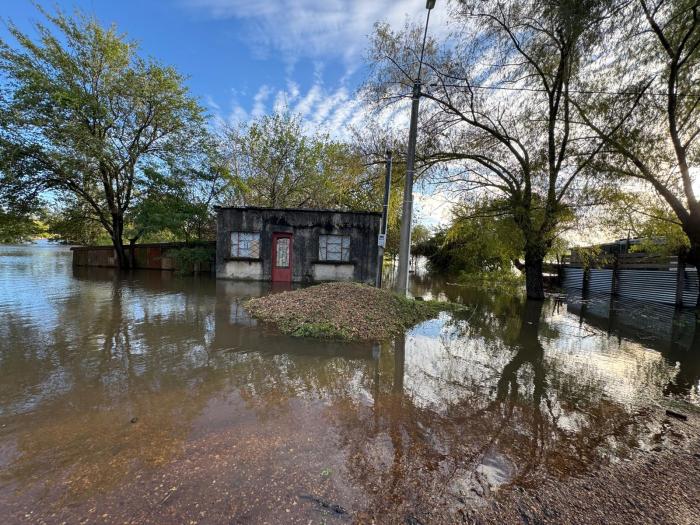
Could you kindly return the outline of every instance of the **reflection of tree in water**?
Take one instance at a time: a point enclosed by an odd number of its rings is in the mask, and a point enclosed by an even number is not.
[[[194,420],[213,398],[235,398],[244,401],[230,410],[232,419],[251,409],[258,420],[272,422],[283,412],[297,418],[299,403],[324,413],[330,425],[317,431],[327,438],[319,448],[319,456],[338,452],[321,448],[336,436],[346,464],[332,482],[348,485],[359,500],[348,508],[365,510],[356,517],[388,522],[387,516],[418,516],[431,523],[430,508],[465,508],[467,500],[487,493],[500,483],[530,483],[546,472],[561,475],[577,471],[605,454],[622,454],[634,440],[639,420],[602,394],[602,385],[583,377],[575,377],[544,354],[542,334],[556,338],[556,331],[542,320],[542,303],[525,303],[518,297],[486,293],[473,307],[441,328],[445,346],[452,340],[477,341],[491,353],[487,364],[476,361],[467,353],[452,360],[467,360],[466,373],[456,382],[441,370],[430,377],[411,362],[415,348],[406,356],[405,341],[398,337],[395,346],[384,345],[375,362],[370,348],[288,339],[247,323],[238,326],[232,318],[232,296],[216,293],[164,291],[163,286],[100,280],[92,296],[79,294],[63,309],[76,313],[53,328],[48,338],[41,334],[21,333],[28,349],[12,365],[40,396],[32,412],[2,421],[27,430],[15,433],[19,456],[4,474],[3,481],[46,480],[48,486],[68,480],[74,495],[113,487],[143,467],[160,466],[180,456]],[[0,386],[3,404],[11,393]],[[429,400],[421,393],[429,389],[434,395]],[[293,465],[301,472],[307,465]]]
[[[0,475],[1,482],[30,486],[47,496],[65,494],[69,497],[83,497],[118,486],[143,468],[159,467],[181,456],[194,420],[214,397],[236,395],[263,419],[273,419],[295,399],[308,401],[350,396],[372,385],[370,348],[353,349],[350,353],[323,354],[329,343],[315,353],[312,344],[246,326],[240,329],[230,323],[230,298],[159,292],[150,297],[142,285],[118,279],[99,280],[90,293],[68,297],[63,312],[70,312],[46,333],[24,329],[19,335],[28,351],[1,354],[5,364],[11,365],[19,380],[12,388],[0,390],[2,406],[11,406],[12,399],[19,397],[26,405],[17,404],[1,422],[17,430],[11,434],[16,454]],[[23,381],[30,384],[35,395],[23,391],[17,386]]]
[[[347,474],[371,498],[364,507],[367,519],[385,520],[392,515],[397,523],[414,516],[424,522],[435,522],[442,518],[431,514],[431,509],[464,509],[472,499],[487,495],[500,485],[524,485],[535,482],[545,475],[561,476],[574,473],[609,455],[623,455],[636,441],[643,419],[626,411],[624,407],[604,398],[595,383],[571,387],[582,378],[570,378],[554,368],[549,369],[539,337],[543,302],[526,302],[521,305],[518,334],[509,348],[510,357],[500,371],[484,383],[464,380],[459,396],[454,394],[454,384],[444,385],[444,391],[436,393],[443,400],[428,404],[416,396],[421,380],[416,373],[404,379],[403,341],[399,338],[394,363],[388,363],[384,356],[382,364],[395,372],[380,374],[381,385],[373,407],[347,402],[332,412],[340,430],[342,446],[348,450]],[[489,317],[489,332],[494,328]],[[461,519],[454,515],[446,521]]]

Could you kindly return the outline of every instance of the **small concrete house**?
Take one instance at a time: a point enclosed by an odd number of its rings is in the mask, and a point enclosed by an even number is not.
[[[377,212],[351,212],[328,210],[296,209],[279,209],[256,207],[218,207],[217,212],[217,235],[216,268],[217,278],[285,282],[315,282],[344,280],[373,283],[376,275],[378,251],[378,238],[381,214]]]

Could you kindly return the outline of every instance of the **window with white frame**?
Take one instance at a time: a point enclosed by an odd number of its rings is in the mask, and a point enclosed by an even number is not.
[[[254,232],[231,232],[231,257],[250,258],[260,258],[260,233]]]
[[[319,261],[350,261],[350,236],[340,235],[319,235]]]

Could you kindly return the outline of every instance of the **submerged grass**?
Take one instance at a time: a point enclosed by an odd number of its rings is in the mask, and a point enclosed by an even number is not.
[[[391,292],[361,284],[344,282],[322,284],[302,289],[270,295],[249,300],[246,307],[255,318],[275,324],[282,332],[293,336],[362,341],[387,339],[425,320],[436,317],[440,311],[453,310],[459,306],[450,303],[431,301],[418,301],[402,297]]]

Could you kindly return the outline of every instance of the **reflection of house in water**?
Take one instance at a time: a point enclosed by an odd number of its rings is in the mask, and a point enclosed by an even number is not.
[[[375,280],[378,251],[377,241],[381,214],[373,212],[351,212],[327,210],[281,209],[247,207],[243,208],[218,208],[216,265],[218,278],[283,282],[303,282],[349,280],[371,283]]]
[[[603,294],[592,294],[584,299],[580,290],[569,289],[566,296],[567,308],[569,312],[580,316],[581,320],[616,337],[634,342],[662,353],[667,360],[677,363],[678,371],[675,380],[665,388],[666,393],[686,395],[697,391],[700,380],[700,332],[696,327],[695,310],[677,308],[672,305],[637,301],[630,299]]]

